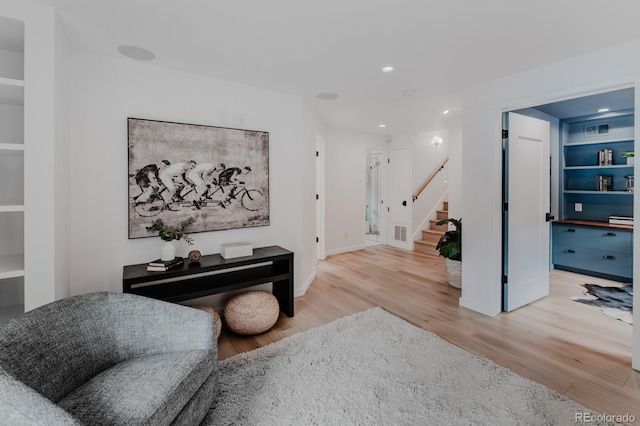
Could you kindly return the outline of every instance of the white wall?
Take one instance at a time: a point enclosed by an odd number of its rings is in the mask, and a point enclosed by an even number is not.
[[[461,305],[489,315],[497,315],[501,310],[501,283],[501,113],[554,101],[617,88],[632,86],[638,87],[640,80],[640,57],[634,53],[640,51],[640,40],[590,54],[569,59],[490,82],[467,89],[464,94],[462,192],[464,202],[462,215],[465,223],[463,245],[464,255]],[[633,361],[634,368],[640,368],[640,333],[634,330]],[[640,277],[640,238],[634,238],[634,277]],[[636,124],[638,119],[640,98],[636,89]],[[634,209],[639,212],[640,202],[639,197],[634,197]],[[640,323],[640,313],[635,312],[636,325]],[[636,151],[638,146],[638,126],[636,126]],[[635,296],[634,303],[640,303],[640,296]]]
[[[326,245],[326,254],[330,255],[364,248],[364,239],[366,175],[366,148],[386,148],[384,136],[366,134],[336,129],[327,129],[326,142]]]
[[[447,164],[448,172],[448,181],[447,185],[448,189],[449,213],[449,217],[456,218],[461,218],[463,209],[462,184],[462,164],[463,160],[462,141],[462,121],[461,117],[453,118],[449,123],[449,160]]]
[[[218,126],[232,126],[227,118],[241,112],[245,117],[245,128],[270,132],[270,226],[193,234],[196,248],[204,254],[218,253],[221,243],[247,241],[257,246],[279,245],[294,252],[296,294],[306,283],[313,272],[311,258],[315,259],[315,247],[311,244],[308,229],[314,215],[311,198],[314,192],[313,167],[313,143],[305,132],[303,107],[301,98],[166,69],[125,59],[108,59],[73,51],[70,121],[71,125],[71,251],[72,294],[101,290],[122,291],[122,265],[146,262],[159,256],[161,241],[157,237],[128,240],[127,117],[131,117]]]
[[[55,134],[56,142],[54,156],[54,167],[55,203],[54,207],[55,239],[55,300],[67,297],[71,294],[70,269],[70,231],[71,227],[70,214],[70,142],[69,99],[70,83],[68,77],[70,73],[69,63],[70,59],[67,41],[59,21],[57,20],[55,30],[55,115],[56,127]]]

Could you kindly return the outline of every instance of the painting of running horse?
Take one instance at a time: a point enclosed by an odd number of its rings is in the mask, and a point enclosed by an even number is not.
[[[192,216],[196,221],[188,228],[190,233],[262,226],[269,226],[269,132],[264,132],[133,118],[128,118],[129,239],[156,236],[145,229],[158,219],[171,226]]]

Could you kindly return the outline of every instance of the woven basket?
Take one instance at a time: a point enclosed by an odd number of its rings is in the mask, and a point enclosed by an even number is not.
[[[226,304],[224,312],[224,319],[229,329],[235,333],[245,335],[260,334],[270,329],[277,321],[279,314],[279,305],[277,300],[272,294],[262,291],[250,291],[233,296]]]
[[[462,265],[461,267],[462,261],[452,260],[448,258],[444,258],[445,262],[445,266],[448,276],[448,281],[451,286],[457,288],[461,288],[462,282],[461,275],[462,277]]]
[[[217,339],[220,336],[222,328],[222,322],[219,314],[212,307],[204,305],[192,305],[189,307],[196,309],[198,309],[204,311],[208,313],[214,317],[216,322],[216,335]]]

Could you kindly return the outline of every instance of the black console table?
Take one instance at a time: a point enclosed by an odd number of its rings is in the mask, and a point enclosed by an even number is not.
[[[254,249],[253,255],[229,259],[225,259],[218,254],[202,256],[200,262],[190,262],[187,258],[183,265],[165,272],[147,272],[147,264],[126,265],[123,271],[123,292],[136,294],[171,302],[177,302],[271,282],[273,283],[272,291],[279,303],[281,311],[290,317],[294,316],[293,291],[294,293],[293,253],[278,246],[271,246]]]

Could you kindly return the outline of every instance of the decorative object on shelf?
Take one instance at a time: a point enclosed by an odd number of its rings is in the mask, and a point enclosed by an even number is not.
[[[462,281],[461,280],[462,271],[461,264],[461,245],[462,219],[457,219],[450,218],[441,220],[436,224],[440,226],[450,223],[454,225],[455,230],[449,230],[442,235],[436,247],[439,252],[445,259],[445,267],[447,271],[448,279],[449,284],[456,288],[461,288]]]
[[[148,237],[145,228],[151,217],[174,223],[185,216],[194,215],[195,221],[190,232],[198,232],[264,226],[269,226],[269,133],[265,132],[128,118],[129,174],[129,238]]]
[[[611,191],[612,189],[612,176],[606,175],[599,175],[597,176],[596,177],[597,191]]]
[[[184,263],[184,259],[181,257],[176,257],[168,260],[158,259],[149,263],[147,266],[147,271],[152,272],[164,272],[176,268]]]
[[[630,166],[634,165],[634,152],[632,151],[630,152],[624,152],[621,156],[621,157],[626,159],[626,163],[629,167]]]
[[[199,262],[201,258],[201,252],[198,250],[193,250],[188,253],[188,259],[192,262]]]
[[[222,327],[222,322],[220,316],[215,309],[209,306],[203,305],[189,305],[189,307],[196,309],[201,310],[213,316],[215,320],[216,324],[216,338],[219,338],[221,333]]]
[[[157,232],[159,237],[165,242],[162,247],[161,252],[161,261],[169,261],[175,259],[175,247],[172,243],[173,240],[178,240],[182,239],[186,241],[188,245],[193,245],[193,239],[184,230],[196,221],[193,217],[190,217],[174,226],[166,225],[161,219],[157,219],[151,226],[146,227],[147,232]]]
[[[253,253],[253,248],[251,244],[246,242],[239,242],[233,243],[222,244],[220,254],[223,258],[228,259],[247,256],[251,256]]]
[[[626,175],[628,176],[624,176],[625,180],[625,190],[628,192],[634,192],[634,175]]]
[[[224,312],[224,318],[226,323],[230,330],[237,334],[246,335],[260,334],[272,328],[279,316],[279,307],[277,299],[270,293],[263,291],[248,291],[250,292],[241,293],[233,297],[227,302]]]

